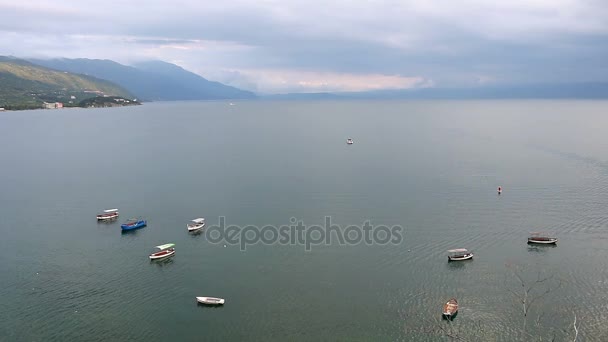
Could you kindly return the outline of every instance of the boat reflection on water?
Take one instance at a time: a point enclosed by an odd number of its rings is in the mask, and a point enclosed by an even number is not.
[[[163,259],[151,259],[150,262],[151,263],[159,266],[160,267],[168,266],[174,262],[174,258],[165,258]]]
[[[224,308],[224,305],[209,305],[198,302],[197,305],[198,307],[202,307],[206,309],[207,310],[216,309],[220,309]]]
[[[528,245],[528,251],[531,252],[543,253],[549,250],[558,247],[554,244],[542,244],[538,245]]]
[[[116,223],[119,221],[116,219],[110,219],[106,220],[97,220],[97,224],[100,225],[111,225]]]
[[[458,270],[463,269],[468,266],[465,266],[471,263],[469,262],[449,262],[444,264],[448,265],[447,266],[447,269],[452,270]]]
[[[122,230],[121,228],[121,235],[124,236],[135,236],[140,233],[140,230]]]
[[[194,238],[198,237],[202,235],[203,235],[203,230],[198,230],[196,231],[187,232],[189,233],[187,234]]]

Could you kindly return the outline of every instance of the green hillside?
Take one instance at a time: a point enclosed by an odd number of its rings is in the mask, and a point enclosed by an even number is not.
[[[133,95],[123,88],[110,82],[89,76],[54,70],[39,66],[23,60],[6,57],[0,57],[0,107],[8,109],[20,109],[41,108],[44,102],[62,102],[66,107],[77,106],[82,100],[102,95],[115,96],[133,100]]]

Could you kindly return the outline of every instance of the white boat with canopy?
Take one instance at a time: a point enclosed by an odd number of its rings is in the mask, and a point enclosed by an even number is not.
[[[149,257],[152,260],[160,259],[172,256],[175,254],[175,250],[173,247],[176,245],[173,243],[169,243],[167,244],[160,245],[155,247],[161,251],[154,253],[150,254]]]
[[[221,298],[211,297],[196,297],[198,303],[209,305],[222,305],[225,303],[225,299]]]
[[[448,261],[458,261],[472,259],[474,254],[470,251],[464,248],[458,248],[460,249],[456,249],[448,250]]]
[[[191,223],[188,223],[187,226],[188,231],[196,231],[202,229],[205,225],[205,219],[203,218],[197,218],[192,220],[191,219]]]
[[[118,209],[106,209],[108,210],[104,210],[103,213],[99,214],[97,214],[97,220],[101,221],[110,220],[118,218],[119,214]]]

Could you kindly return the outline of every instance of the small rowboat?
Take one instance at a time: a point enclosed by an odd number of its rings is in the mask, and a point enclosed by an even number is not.
[[[452,319],[457,314],[458,310],[458,303],[456,299],[452,297],[443,307],[443,316],[447,318],[448,319]]]
[[[187,224],[187,228],[189,232],[196,231],[203,228],[205,225],[205,219],[203,218],[196,218],[191,221],[192,223]]]
[[[553,237],[549,237],[548,234],[539,232],[533,232],[535,233],[531,233],[529,238],[528,239],[528,243],[531,244],[556,244],[558,240],[558,239]]]
[[[97,220],[99,221],[103,221],[112,220],[118,218],[119,214],[118,209],[107,209],[109,210],[104,210],[103,213],[99,214],[97,214]]]
[[[226,301],[222,298],[208,297],[196,297],[198,303],[204,304],[207,305],[223,305],[225,302]]]
[[[160,251],[155,253],[150,254],[149,257],[151,260],[155,260],[164,258],[169,257],[175,255],[175,250],[173,247],[176,245],[172,243],[168,243],[170,244],[166,244],[157,246],[155,247],[161,250]]]
[[[458,249],[448,250],[448,261],[458,261],[472,259],[473,257],[473,253],[463,248]]]
[[[121,225],[121,227],[123,231],[139,229],[144,227],[147,225],[147,221],[140,218],[138,219],[131,219]]]

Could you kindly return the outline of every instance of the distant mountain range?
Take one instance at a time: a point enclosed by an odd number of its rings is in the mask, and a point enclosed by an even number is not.
[[[129,67],[110,60],[88,59],[22,59],[0,56],[0,107],[25,108],[34,108],[40,105],[42,101],[56,101],[74,96],[80,101],[87,91],[90,98],[91,92],[147,101],[247,99],[310,100],[355,99],[512,99],[541,98],[552,99],[564,98],[603,99],[608,98],[608,83],[582,83],[499,86],[484,86],[468,88],[423,88],[399,90],[382,90],[362,92],[341,92],[295,93],[258,96],[254,93],[208,80],[171,63],[156,61],[142,62]]]
[[[173,64],[160,61],[155,61],[140,63],[133,66],[126,66],[110,60],[86,59],[39,59],[30,59],[28,61],[53,69],[83,74],[105,79],[115,83],[119,84],[137,96],[139,100],[147,101],[196,100],[239,99],[252,99],[257,97],[254,93],[242,90],[216,82],[210,81],[200,76]]]
[[[608,99],[608,83],[591,83],[553,84],[541,84],[506,86],[493,86],[466,88],[423,88],[399,90],[382,90],[363,92],[293,93],[262,96],[261,99],[290,100],[327,100],[350,99],[444,99],[578,99]]]
[[[25,60],[11,57],[0,56],[0,107],[8,109],[18,109],[41,108],[44,102],[59,102],[76,106],[79,102],[89,98],[104,95],[132,99],[133,95],[125,89],[108,81],[89,76],[54,70],[38,65],[33,64]]]

